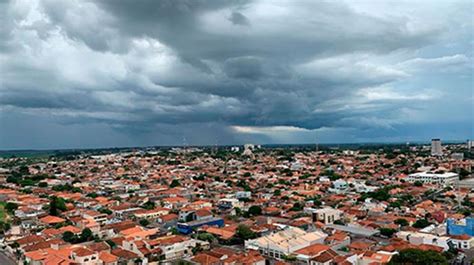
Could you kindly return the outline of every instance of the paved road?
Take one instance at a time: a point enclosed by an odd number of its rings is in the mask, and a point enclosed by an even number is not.
[[[0,264],[5,265],[14,265],[17,263],[14,261],[10,258],[3,252],[0,251]]]
[[[465,251],[466,258],[464,264],[469,265],[474,264],[474,262],[472,263],[470,262],[474,260],[474,249],[471,248],[471,249]]]

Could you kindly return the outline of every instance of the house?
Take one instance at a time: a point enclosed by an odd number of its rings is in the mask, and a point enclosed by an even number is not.
[[[212,234],[216,236],[220,239],[225,240],[229,240],[233,237],[234,237],[236,230],[237,227],[235,226],[231,226],[227,227],[220,228],[216,227],[209,227],[204,231],[211,234]]]
[[[107,214],[106,214],[91,210],[90,210],[83,211],[82,216],[82,217],[87,219],[91,219],[100,224],[100,225],[104,225],[107,220]]]
[[[330,247],[326,245],[317,243],[318,244],[313,244],[309,246],[300,249],[291,254],[297,257],[295,258],[297,259],[299,264],[308,264],[308,265],[312,262],[309,261],[313,258],[330,249]]]
[[[473,237],[466,234],[462,235],[454,235],[450,236],[451,239],[455,247],[459,249],[465,250],[469,249],[474,248],[474,237]]]
[[[329,189],[329,191],[339,194],[341,193],[345,193],[348,189],[349,185],[348,185],[347,181],[346,181],[342,179],[337,179],[332,183],[334,188]]]
[[[212,212],[208,210],[204,209],[200,209],[195,211],[196,220],[208,220],[212,218],[213,216]]]
[[[309,264],[312,265],[328,265],[335,264],[334,260],[338,257],[340,257],[335,251],[331,249],[328,249],[323,251],[318,253],[318,254],[311,258]]]
[[[42,236],[34,235],[30,235],[19,239],[15,241],[19,246],[21,248],[35,244],[41,242],[45,241],[45,240]]]
[[[189,201],[185,198],[181,197],[170,197],[162,200],[163,204],[165,208],[173,209],[177,209],[183,207]]]
[[[209,243],[205,241],[198,240],[178,235],[172,235],[170,236],[160,237],[149,241],[149,244],[155,245],[161,249],[161,258],[162,262],[179,259],[192,256],[193,254],[192,249],[198,246],[203,249],[209,249]]]
[[[169,210],[171,209],[160,207],[158,208],[153,209],[149,210],[145,210],[145,209],[135,211],[134,214],[135,218],[140,219],[150,219],[154,220],[161,216],[169,214]]]
[[[224,260],[224,264],[229,265],[264,265],[266,264],[266,260],[259,252],[251,250],[245,253],[242,253],[234,255]]]
[[[319,221],[324,223],[325,224],[330,224],[334,223],[334,221],[340,220],[342,216],[343,212],[337,209],[336,209],[329,207],[324,207],[326,208],[318,209],[312,209],[308,210],[312,213],[313,221]]]
[[[157,221],[165,228],[170,228],[176,226],[176,225],[178,222],[178,215],[174,214],[168,214],[158,217]]]
[[[101,264],[106,265],[117,265],[120,258],[106,251],[101,251],[99,255],[99,259],[101,263]]]
[[[196,264],[205,265],[221,265],[222,263],[220,259],[206,253],[200,253],[196,255],[190,260],[192,261]]]
[[[366,240],[359,240],[351,243],[347,246],[350,251],[356,253],[360,253],[368,250],[372,250],[375,246],[375,242],[370,241]]]
[[[131,251],[126,250],[122,248],[118,248],[111,250],[111,254],[118,258],[118,264],[134,265],[136,260],[140,258],[137,254]]]
[[[392,253],[383,251],[379,251],[375,252],[371,251],[367,251],[363,253],[363,255],[358,259],[358,263],[362,265],[381,264],[386,264],[391,260],[392,256],[396,254],[397,253]]]
[[[138,255],[141,259],[145,260],[145,259],[149,262],[154,262],[158,261],[162,252],[155,240],[147,239],[143,238],[139,236],[132,237],[127,237],[122,243],[122,247],[126,250],[133,252]]]
[[[448,250],[453,243],[451,238],[447,236],[439,236],[431,234],[425,233],[405,231],[401,231],[396,234],[398,238],[405,240],[414,245],[431,245],[435,246],[440,247],[445,251]]]
[[[65,222],[66,220],[62,218],[55,216],[49,215],[39,219],[40,222],[46,225],[53,225]]]
[[[337,250],[338,250],[344,247],[347,247],[351,242],[350,236],[346,233],[341,231],[336,230],[333,234],[329,235],[325,240],[325,244],[326,244],[332,248],[330,249]]]
[[[99,254],[89,249],[84,247],[80,247],[73,250],[71,252],[70,256],[73,261],[77,263],[84,264],[90,263],[93,264],[97,262],[99,258]]]

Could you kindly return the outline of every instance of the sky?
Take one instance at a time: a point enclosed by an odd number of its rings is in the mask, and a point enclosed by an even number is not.
[[[474,85],[473,81],[474,5],[473,1],[421,0],[376,1],[372,0],[322,1],[200,0],[22,0],[16,1],[0,0],[0,149],[39,149],[174,145],[218,145],[252,143],[260,144],[389,142],[428,141],[432,138],[447,140],[463,140],[474,137]]]

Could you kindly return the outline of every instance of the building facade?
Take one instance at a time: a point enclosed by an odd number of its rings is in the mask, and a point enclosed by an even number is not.
[[[456,184],[456,183],[459,179],[459,178],[458,174],[451,172],[438,173],[426,172],[419,172],[417,173],[411,174],[407,177],[407,181],[412,182],[421,181],[419,182],[426,183],[437,184],[441,186],[452,185]]]
[[[432,139],[431,144],[431,155],[434,156],[441,156],[443,155],[441,141],[440,139]]]

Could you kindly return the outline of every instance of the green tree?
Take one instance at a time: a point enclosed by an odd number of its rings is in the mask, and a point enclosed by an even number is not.
[[[109,239],[110,240],[106,240],[106,242],[113,250],[116,246],[116,243]]]
[[[67,231],[63,233],[62,238],[65,242],[74,243],[74,240],[75,242],[77,238],[75,234],[69,231]]]
[[[238,207],[235,207],[234,210],[235,210],[235,214],[238,216],[240,216],[242,214],[242,210]]]
[[[39,182],[38,185],[38,187],[40,187],[44,188],[48,186],[49,185],[45,182]]]
[[[49,208],[50,215],[58,216],[59,215],[61,211],[65,211],[67,209],[65,203],[64,199],[53,196],[52,198],[51,196]]]
[[[87,197],[96,198],[98,197],[98,194],[94,192],[90,193],[86,195]]]
[[[177,235],[180,234],[177,228],[176,227],[172,227],[170,230],[170,231],[173,235]]]
[[[391,260],[388,264],[391,265],[410,265],[425,264],[448,265],[448,260],[443,255],[435,251],[429,250],[431,251],[426,251],[415,249],[407,249],[399,251],[399,254],[393,256]]]
[[[152,201],[148,201],[141,205],[141,209],[142,208],[149,210],[154,209],[156,206],[154,202]]]
[[[5,205],[5,209],[8,213],[13,214],[16,209],[18,209],[18,205],[15,203],[9,202]]]
[[[253,216],[261,215],[262,211],[261,207],[259,206],[254,205],[249,208],[248,213]]]
[[[139,222],[140,225],[145,227],[149,225],[151,223],[146,219],[141,219]]]
[[[171,188],[176,187],[181,185],[179,181],[176,179],[175,179],[171,182],[170,186]]]
[[[471,173],[465,169],[463,168],[461,168],[459,172],[460,179],[462,180],[468,177]]]
[[[396,231],[395,229],[387,228],[382,228],[379,230],[381,235],[389,237],[392,237],[393,235]]]
[[[415,185],[413,186],[420,187],[424,184],[420,181],[415,181],[414,184]]]
[[[400,219],[396,219],[394,222],[394,223],[399,225],[402,226],[408,226],[409,224],[409,223],[406,219],[402,218],[398,218]]]
[[[424,219],[418,219],[412,226],[415,228],[419,228],[421,229],[426,227],[430,225],[431,224],[428,220]]]
[[[216,239],[212,234],[208,233],[200,233],[197,235],[197,239],[204,241],[212,242],[216,240]]]
[[[401,206],[401,202],[397,200],[397,201],[392,202],[388,205],[391,207],[394,208],[400,208]]]
[[[80,239],[82,243],[83,242],[89,241],[93,239],[93,235],[92,231],[88,228],[84,228],[86,229],[83,229],[80,235]]]
[[[113,213],[112,212],[110,209],[103,207],[102,207],[98,210],[101,214],[102,213],[109,215]]]
[[[237,228],[235,236],[243,240],[245,240],[252,239],[256,237],[256,234],[247,226],[243,224],[240,224]]]
[[[3,234],[11,228],[11,227],[10,223],[2,221],[0,221],[0,233]]]
[[[290,211],[299,211],[303,210],[304,205],[302,203],[298,202],[294,203],[294,204],[292,208],[290,208]]]

